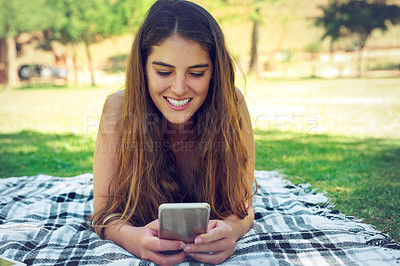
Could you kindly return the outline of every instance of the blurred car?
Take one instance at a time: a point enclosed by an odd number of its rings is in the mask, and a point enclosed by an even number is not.
[[[68,70],[63,68],[57,67],[53,67],[48,65],[34,64],[30,64],[28,65],[21,65],[18,70],[18,75],[20,80],[23,81],[34,79],[53,80],[61,79],[66,80],[68,76]]]

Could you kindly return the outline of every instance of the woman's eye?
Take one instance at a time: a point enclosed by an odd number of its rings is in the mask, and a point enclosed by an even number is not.
[[[194,77],[203,77],[204,76],[204,72],[191,72],[190,75]]]
[[[172,73],[169,71],[157,71],[157,74],[161,76],[168,76]]]

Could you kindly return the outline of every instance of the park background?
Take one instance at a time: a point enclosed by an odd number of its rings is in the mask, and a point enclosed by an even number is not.
[[[253,123],[256,145],[256,169],[279,170],[293,183],[311,183],[311,189],[326,191],[335,209],[374,225],[378,229],[388,234],[396,241],[400,241],[400,28],[397,20],[383,23],[388,28],[372,30],[362,50],[357,34],[346,32],[332,43],[330,37],[322,39],[326,28],[315,25],[316,18],[324,16],[321,8],[335,1],[321,0],[257,0],[218,0],[212,1],[197,1],[207,8],[220,22],[232,55],[238,64],[237,83],[245,96]],[[21,16],[16,23],[23,25],[22,21],[35,21],[30,14],[57,12],[58,19],[40,30],[17,30],[8,36],[16,42],[15,67],[26,64],[44,64],[69,69],[68,82],[40,77],[18,83],[15,73],[7,86],[0,84],[0,177],[46,174],[66,177],[91,172],[95,140],[103,102],[109,94],[123,88],[126,59],[137,25],[152,1],[114,1],[92,0],[85,3],[135,3],[113,11],[123,20],[120,25],[115,22],[115,29],[104,36],[94,34],[88,43],[78,33],[86,28],[88,19],[69,20],[62,16],[68,3],[79,7],[83,1],[65,0],[61,1],[43,0],[28,1],[15,0],[16,5],[10,6],[9,15],[14,9]],[[6,34],[0,28],[0,71],[0,80],[4,78]],[[360,2],[379,2],[399,8],[399,1],[336,1],[337,3]],[[38,9],[45,1],[62,4],[48,9]],[[0,11],[0,25],[5,26],[5,11]],[[255,27],[258,31],[257,50],[253,45]],[[68,32],[70,39],[61,30],[74,29],[73,25],[77,26],[76,32]],[[42,15],[37,15],[39,25],[44,25]],[[101,16],[99,24],[106,25],[106,18]],[[51,35],[49,29],[60,33]],[[3,7],[9,2],[0,0]],[[87,17],[96,17],[93,11]],[[109,21],[113,21],[115,15],[110,15]]]

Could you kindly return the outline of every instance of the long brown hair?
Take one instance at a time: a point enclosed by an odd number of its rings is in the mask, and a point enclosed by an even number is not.
[[[149,10],[146,18],[137,33],[129,57],[126,78],[126,84],[121,121],[122,130],[117,148],[118,157],[115,187],[113,191],[109,190],[108,204],[105,208],[94,214],[92,222],[95,226],[100,225],[104,217],[113,213],[123,213],[124,219],[140,227],[158,218],[158,205],[167,202],[179,202],[183,200],[184,193],[179,185],[174,155],[169,146],[165,119],[153,103],[148,92],[145,74],[145,64],[153,46],[161,43],[173,34],[178,34],[184,38],[198,42],[208,53],[213,66],[213,72],[206,100],[194,116],[194,137],[196,145],[196,157],[194,175],[196,182],[195,200],[209,203],[211,207],[211,217],[221,219],[231,214],[243,218],[247,216],[247,210],[252,194],[252,188],[248,180],[250,173],[248,163],[248,152],[243,138],[239,107],[239,100],[234,83],[235,77],[234,65],[226,47],[222,31],[215,19],[203,8],[191,2],[180,0],[158,0]]]

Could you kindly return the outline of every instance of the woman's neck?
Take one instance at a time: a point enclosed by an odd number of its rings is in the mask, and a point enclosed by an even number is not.
[[[193,122],[194,121],[190,120],[186,122],[181,124],[173,124],[168,122],[167,127],[168,131],[168,138],[171,144],[174,143],[179,143],[186,142],[192,138],[194,134],[194,127]]]
[[[174,134],[183,135],[192,135],[193,133],[194,126],[193,124],[193,120],[188,120],[187,122],[180,124],[175,124],[168,122],[167,125],[168,135],[176,135]]]

